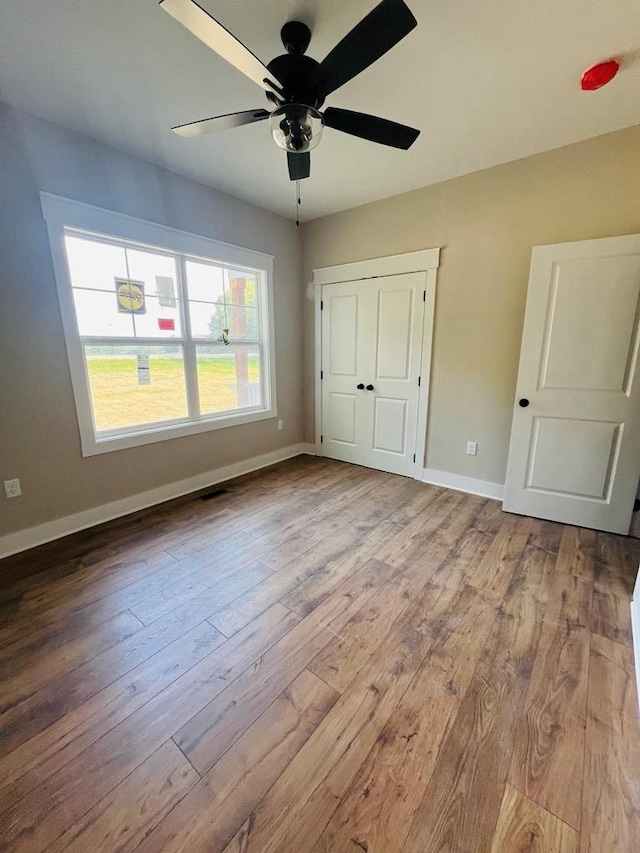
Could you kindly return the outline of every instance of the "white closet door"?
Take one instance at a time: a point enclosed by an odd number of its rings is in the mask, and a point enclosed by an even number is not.
[[[408,476],[413,473],[418,413],[419,381],[426,273],[411,273],[360,281],[327,285],[323,287],[322,340],[323,367],[322,394],[323,412],[322,429],[324,454],[333,458]]]

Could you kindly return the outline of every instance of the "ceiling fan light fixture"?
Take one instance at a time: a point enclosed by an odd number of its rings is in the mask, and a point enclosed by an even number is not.
[[[294,104],[288,103],[278,108],[270,114],[269,121],[273,139],[279,147],[290,153],[304,153],[313,149],[319,144],[324,126],[324,121],[320,112],[314,108],[301,104]]]

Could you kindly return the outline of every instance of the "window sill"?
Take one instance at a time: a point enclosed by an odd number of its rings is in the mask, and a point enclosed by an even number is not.
[[[83,439],[82,444],[82,456],[86,457],[168,440],[260,421],[277,417],[277,412],[272,409],[268,410],[263,409],[254,411],[203,419],[164,426],[156,426],[149,428],[141,427],[138,431],[132,430],[130,433]]]

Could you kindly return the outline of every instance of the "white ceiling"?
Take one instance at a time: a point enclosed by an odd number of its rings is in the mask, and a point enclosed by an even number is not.
[[[327,105],[369,112],[421,128],[421,136],[409,152],[396,151],[326,129],[318,149],[312,153],[312,177],[301,185],[305,220],[640,123],[640,3],[629,0],[408,0],[419,26],[380,61],[329,97]],[[4,0],[0,1],[0,99],[287,216],[294,216],[294,189],[288,179],[285,154],[272,143],[266,122],[196,139],[180,139],[168,129],[173,125],[223,113],[265,106],[264,92],[199,42],[151,0]],[[372,0],[200,0],[210,12],[266,62],[284,51],[278,37],[281,24],[292,19],[304,20],[314,30],[308,54],[319,59],[376,4]],[[623,69],[610,86],[593,93],[582,93],[578,83],[585,67],[613,56],[623,59]]]

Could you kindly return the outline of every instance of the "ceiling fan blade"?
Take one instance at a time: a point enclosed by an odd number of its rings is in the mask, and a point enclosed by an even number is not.
[[[400,41],[417,25],[417,21],[403,0],[383,0],[336,45],[318,67],[312,79],[312,84],[321,96],[325,97],[370,66]]]
[[[419,130],[388,120],[371,115],[332,107],[325,110],[323,115],[325,126],[377,143],[406,150],[412,145],[420,134]]]
[[[217,116],[182,125],[176,126],[172,128],[174,132],[183,137],[188,138],[196,137],[217,131],[229,129],[267,119],[269,116],[269,111],[262,109],[256,109]]]
[[[287,152],[287,157],[290,180],[293,181],[305,179],[310,176],[310,152],[296,153]]]
[[[160,6],[200,40],[266,91],[279,91],[273,83],[280,84],[257,57],[221,24],[193,0],[160,0]]]

